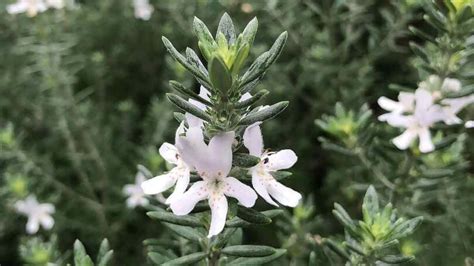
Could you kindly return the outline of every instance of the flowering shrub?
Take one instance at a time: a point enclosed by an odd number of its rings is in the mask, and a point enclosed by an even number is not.
[[[474,225],[472,168],[474,115],[473,54],[473,1],[249,1],[75,0],[11,0],[0,3],[0,198],[0,265],[453,265],[473,265]]]

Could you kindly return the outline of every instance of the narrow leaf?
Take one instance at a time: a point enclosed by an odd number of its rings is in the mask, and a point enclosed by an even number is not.
[[[163,266],[182,265],[190,265],[198,262],[206,258],[207,254],[204,252],[198,252],[196,253],[190,254],[167,262],[162,264]]]
[[[220,251],[222,252],[222,253],[230,256],[243,257],[259,257],[268,256],[274,254],[276,250],[272,247],[268,246],[256,245],[235,245],[237,246],[232,246],[226,247]]]
[[[199,227],[203,226],[199,219],[195,217],[188,215],[178,216],[168,212],[162,211],[152,211],[145,213],[151,218],[156,219],[165,222],[167,222],[179,225],[195,227]]]
[[[244,117],[240,120],[239,125],[250,125],[256,122],[262,122],[270,119],[276,116],[280,113],[288,106],[289,102],[287,101],[283,101],[278,103],[277,103],[265,108],[261,109],[258,111],[254,113],[252,113]]]
[[[256,17],[254,17],[247,25],[243,31],[242,34],[244,44],[245,43],[246,43],[251,47],[253,43],[258,27],[258,21]]]
[[[169,83],[172,88],[181,93],[208,106],[212,106],[212,104],[207,100],[203,98],[198,94],[190,89],[186,88],[185,86],[178,82],[173,80],[170,80]]]
[[[254,95],[250,98],[246,100],[238,102],[233,106],[238,109],[246,108],[252,105],[263,98],[264,97],[269,93],[267,90],[260,90]]]
[[[235,42],[236,38],[236,36],[234,26],[232,20],[228,14],[224,13],[220,20],[217,31],[216,36],[217,39],[217,34],[220,32],[224,35],[229,45],[231,45]]]
[[[223,60],[218,57],[212,57],[209,63],[209,71],[210,79],[214,89],[221,91],[225,96],[227,93],[227,91],[229,91],[232,85],[232,78],[231,74],[229,70],[223,61]]]
[[[206,236],[197,230],[193,228],[190,227],[177,225],[169,223],[163,223],[165,226],[175,233],[181,236],[182,237],[192,241],[199,242],[200,240],[201,239],[206,237]]]
[[[212,121],[211,120],[211,117],[203,111],[194,105],[185,100],[179,96],[169,93],[165,94],[171,102],[184,111],[192,114],[199,118],[200,118],[208,122]]]
[[[244,258],[244,257],[234,260],[227,264],[227,265],[232,266],[238,266],[257,265],[261,265],[267,263],[268,263],[277,259],[284,255],[287,251],[284,249],[276,249],[274,254],[273,254],[269,256],[254,258]]]
[[[76,240],[74,243],[74,262],[75,266],[94,266],[94,265],[91,259],[87,254],[85,249],[83,245],[80,241],[76,239]]]
[[[376,192],[374,186],[370,185],[365,195],[362,206],[364,221],[368,224],[372,224],[373,220],[373,218],[379,211],[379,203],[378,196]]]
[[[233,165],[236,166],[246,168],[250,168],[256,165],[260,162],[260,158],[249,154],[241,153],[235,153],[233,156]]]
[[[237,216],[248,222],[255,224],[268,224],[272,222],[272,220],[268,217],[261,213],[253,209],[240,206],[239,206],[237,214]]]

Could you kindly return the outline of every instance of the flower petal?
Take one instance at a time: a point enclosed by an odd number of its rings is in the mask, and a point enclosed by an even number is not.
[[[426,110],[432,106],[433,104],[433,98],[432,94],[428,91],[424,89],[418,89],[415,91],[415,95],[416,103],[415,112],[417,112],[421,110]]]
[[[210,196],[209,200],[209,204],[211,211],[211,220],[208,237],[209,238],[220,233],[224,228],[226,220],[228,209],[228,205],[227,200],[225,196],[221,194]]]
[[[402,107],[400,103],[390,99],[384,96],[383,96],[379,98],[378,98],[377,102],[380,107],[387,111],[393,111],[400,110]]]
[[[35,217],[29,217],[26,226],[26,232],[29,234],[34,234],[38,232],[39,228],[39,220]]]
[[[200,127],[190,127],[186,133],[186,136],[182,136],[177,139],[176,145],[178,152],[185,163],[189,166],[195,167],[199,172],[204,171],[198,168],[203,168],[202,164],[203,157],[207,157],[208,150],[207,146],[204,141],[204,138],[202,130]]]
[[[233,198],[237,199],[240,204],[248,208],[253,207],[258,196],[252,188],[233,177],[228,177],[224,178],[225,186],[224,194]]]
[[[172,171],[176,169],[177,168],[173,168],[169,173],[158,176],[145,181],[141,184],[141,187],[144,193],[149,195],[161,193],[167,190],[173,186],[176,182],[177,178],[178,178],[174,172]]]
[[[407,129],[400,135],[392,140],[393,144],[399,149],[404,150],[408,148],[417,136],[417,132],[416,131],[411,129]]]
[[[203,125],[203,120],[189,113],[185,113],[185,117],[187,122],[190,128],[191,127],[202,127]]]
[[[277,171],[283,169],[287,169],[291,167],[295,164],[297,160],[297,156],[296,155],[293,151],[289,149],[285,149],[272,154],[268,156],[268,160],[265,164],[265,167],[270,171]]]
[[[419,148],[421,152],[425,153],[433,151],[435,147],[431,139],[431,135],[429,129],[430,128],[423,128],[419,130]]]
[[[44,229],[49,230],[54,226],[54,219],[49,215],[45,215],[41,217],[39,221],[41,225]]]
[[[209,193],[208,194],[207,183],[204,181],[198,181],[193,184],[188,191],[181,195],[174,198],[170,203],[170,207],[175,215],[184,215],[189,214],[198,202],[208,197]]]
[[[207,170],[210,176],[219,177],[225,177],[230,172],[232,165],[232,145],[234,140],[235,134],[232,130],[215,136],[210,140],[209,145],[209,152],[208,157],[203,159],[207,161],[208,168]]]
[[[40,203],[40,208],[43,212],[51,214],[55,212],[55,206],[53,204],[47,203],[42,203],[41,205]]]
[[[273,198],[283,205],[291,207],[293,207],[297,206],[300,199],[302,198],[301,194],[292,189],[285,186],[275,180],[269,182],[268,187],[268,191]]]
[[[399,101],[402,106],[403,110],[400,111],[402,112],[411,111],[414,109],[415,97],[414,93],[408,92],[400,92],[398,96]]]
[[[441,90],[444,91],[451,92],[455,92],[460,91],[461,87],[461,82],[457,79],[449,78],[445,78],[441,87]]]
[[[173,192],[168,198],[166,201],[166,204],[170,204],[171,201],[178,196],[182,195],[186,190],[189,184],[190,180],[190,172],[188,168],[183,168],[180,172],[176,184],[175,188]]]
[[[253,96],[249,93],[247,92],[243,94],[239,100],[239,102],[241,102],[249,99]]]
[[[255,190],[266,202],[270,204],[278,207],[278,205],[270,196],[267,190],[267,183],[266,179],[270,178],[264,175],[260,175],[257,171],[253,171],[252,176],[252,185]],[[270,173],[265,173],[268,174]]]
[[[160,155],[168,162],[176,165],[179,157],[177,148],[173,145],[169,143],[165,142],[160,146],[159,151]]]
[[[264,149],[263,139],[260,127],[261,122],[257,122],[247,127],[243,135],[243,142],[245,147],[249,150],[249,154],[255,156],[259,157],[262,155],[263,147]]]

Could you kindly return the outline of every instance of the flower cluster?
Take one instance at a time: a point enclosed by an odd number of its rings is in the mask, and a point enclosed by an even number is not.
[[[177,51],[167,39],[163,38],[164,44],[173,57],[194,75],[201,86],[198,94],[175,81],[171,81],[170,85],[180,93],[187,96],[187,100],[170,93],[167,98],[186,113],[178,115],[180,124],[176,131],[174,144],[164,143],[159,149],[159,153],[166,161],[175,166],[168,172],[142,182],[140,191],[135,186],[124,187],[124,192],[129,195],[129,206],[148,202],[143,201],[142,194],[153,195],[162,193],[174,187],[173,191],[165,201],[176,216],[187,215],[192,211],[198,202],[207,200],[211,214],[208,238],[217,235],[224,229],[229,208],[228,198],[234,198],[241,205],[247,208],[253,207],[259,195],[270,205],[295,207],[301,198],[300,194],[277,181],[274,176],[278,170],[291,168],[296,162],[298,156],[292,151],[287,149],[276,152],[265,151],[260,126],[264,121],[274,117],[284,109],[288,103],[283,102],[268,106],[251,106],[269,92],[262,91],[250,93],[264,74],[266,69],[275,61],[282,49],[287,37],[286,32],[282,33],[270,50],[258,57],[245,74],[239,77],[239,72],[248,54],[257,30],[257,20],[253,19],[237,37],[230,17],[225,13],[219,24],[215,40],[203,22],[195,17],[194,24],[194,31],[199,40],[199,47],[204,57],[208,62],[207,70],[195,52],[188,47],[185,58]],[[236,154],[242,145],[249,152]],[[244,183],[251,178],[251,185]],[[140,203],[136,202],[139,197]]]
[[[435,75],[430,75],[426,81],[421,82],[415,92],[400,92],[398,96],[398,102],[381,96],[378,101],[379,106],[390,112],[379,116],[379,120],[385,122],[394,127],[405,128],[404,132],[393,140],[394,145],[398,148],[402,150],[409,148],[415,139],[419,138],[419,150],[424,153],[433,151],[435,147],[432,141],[430,129],[437,123],[441,122],[447,125],[459,124],[463,122],[458,116],[459,112],[474,101],[474,94],[455,98],[448,98],[448,96],[461,91],[461,82],[456,79],[448,78],[442,79]],[[466,127],[470,127],[470,122],[466,122]]]
[[[33,17],[40,13],[44,12],[49,9],[61,9],[65,7],[65,0],[18,0],[17,2],[9,5],[7,5],[7,11],[9,14],[13,14],[26,13],[28,16]]]

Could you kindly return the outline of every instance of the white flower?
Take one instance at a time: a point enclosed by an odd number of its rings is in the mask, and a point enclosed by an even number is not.
[[[469,95],[471,96],[467,96],[458,98],[451,98],[443,99],[440,104],[443,104],[444,117],[443,121],[447,124],[449,125],[454,124],[458,124],[462,123],[462,121],[457,115],[462,109],[471,104],[474,103],[474,95]]]
[[[385,121],[392,126],[397,127],[406,128],[406,130],[399,136],[393,139],[393,143],[400,149],[407,149],[416,138],[419,138],[419,148],[422,153],[430,152],[434,150],[434,146],[431,139],[431,135],[429,129],[433,124],[444,119],[445,115],[441,107],[441,106],[433,104],[433,97],[431,93],[423,89],[417,89],[415,93],[415,106],[413,114],[406,115],[395,113],[391,113],[391,115],[385,117]]]
[[[274,179],[271,173],[282,169],[287,169],[293,166],[297,160],[296,154],[291,150],[287,149],[279,151],[275,153],[264,151],[263,139],[259,125],[260,121],[246,128],[243,137],[244,145],[249,150],[249,154],[260,158],[261,159],[260,163],[250,169],[249,172],[252,176],[252,185],[259,195],[266,201],[275,206],[279,206],[273,199],[286,206],[295,207],[302,197],[301,194],[283,185]]]
[[[141,185],[145,180],[146,179],[144,175],[140,172],[138,172],[135,177],[135,183],[133,184],[128,184],[123,187],[123,193],[128,196],[126,203],[128,208],[134,208],[138,206],[142,206],[143,207],[148,205],[149,201],[146,197],[146,195],[143,190],[141,186]]]
[[[65,7],[65,1],[63,0],[44,0],[46,1],[46,5],[49,7],[57,9],[61,9]]]
[[[185,215],[191,212],[195,205],[200,201],[207,199],[211,210],[211,222],[208,237],[219,234],[224,228],[228,209],[228,205],[226,196],[236,198],[240,204],[246,207],[252,207],[255,203],[257,196],[255,192],[248,186],[233,177],[227,177],[232,167],[232,145],[235,136],[235,132],[222,133],[213,137],[207,146],[204,140],[203,133],[201,127],[192,127],[188,129],[185,137],[179,137],[176,145],[185,162],[189,165],[195,166],[196,170],[203,180],[196,182],[182,195],[175,198],[171,203],[170,207],[174,214],[179,215]]]
[[[414,93],[404,92],[400,92],[398,96],[398,102],[392,100],[388,98],[383,96],[379,98],[377,102],[378,102],[379,106],[385,110],[391,113],[383,114],[377,118],[381,121],[385,121],[392,115],[396,114],[396,115],[405,113],[406,112],[414,112],[415,95]]]
[[[185,117],[189,127],[203,126],[203,120],[189,113],[185,113]],[[205,100],[210,101],[210,92],[203,86],[201,86],[200,89],[199,96]],[[204,111],[208,108],[206,105],[200,102],[193,99],[189,99],[188,101],[192,104],[199,108],[200,110]],[[251,98],[251,94],[247,92],[247,93],[243,94],[239,100],[240,102],[248,99]]]
[[[472,119],[471,121],[467,121],[465,124],[465,127],[468,128],[474,128],[474,122]]]
[[[152,14],[154,10],[153,6],[151,4],[150,5],[148,0],[133,0],[134,14],[136,19],[148,20],[150,19]]]
[[[11,14],[27,13],[27,15],[31,17],[35,16],[39,13],[46,11],[48,8],[47,4],[42,0],[19,0],[15,3],[11,4],[6,7],[8,13]]]
[[[34,195],[30,195],[24,200],[20,200],[15,203],[15,207],[18,212],[23,214],[28,217],[28,221],[26,225],[26,229],[27,233],[31,234],[35,234],[39,230],[40,224],[45,230],[50,230],[54,225],[54,220],[51,215],[55,212],[55,206],[49,203],[39,203]]]
[[[159,150],[160,155],[168,162],[176,166],[167,173],[153,178],[143,182],[141,186],[145,194],[158,194],[163,192],[174,186],[175,186],[174,192],[170,195],[166,201],[167,205],[171,202],[173,198],[183,194],[189,184],[191,168],[184,162],[180,153],[176,147],[169,143],[163,143]],[[176,132],[175,139],[176,137],[175,143],[181,134],[184,133],[184,125],[182,122]]]

